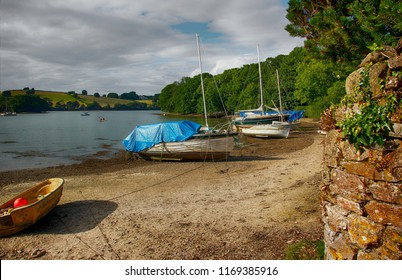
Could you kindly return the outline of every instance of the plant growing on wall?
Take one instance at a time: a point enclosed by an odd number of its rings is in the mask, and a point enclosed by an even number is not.
[[[355,147],[358,150],[378,144],[380,146],[384,146],[386,140],[389,136],[390,132],[393,132],[393,124],[391,117],[402,104],[401,100],[395,93],[391,92],[387,93],[385,101],[383,100],[372,100],[371,91],[369,83],[369,66],[362,73],[361,81],[359,85],[359,90],[363,99],[358,102],[358,110],[352,110],[352,113],[343,121],[338,124],[344,135]],[[345,98],[343,102],[345,103],[354,102]]]

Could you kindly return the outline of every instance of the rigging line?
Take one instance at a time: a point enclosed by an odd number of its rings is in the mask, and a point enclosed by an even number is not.
[[[219,96],[221,105],[222,105],[224,111],[226,116],[228,117],[228,115],[225,104],[224,104],[221,93],[220,92],[214,75],[211,74],[213,78],[214,84]],[[205,49],[202,43],[203,42],[199,43],[200,49],[203,55],[203,57],[206,57],[206,54]],[[202,72],[201,64],[200,62],[201,74]],[[211,100],[210,103],[211,105]]]
[[[226,154],[225,159],[225,169],[221,169],[217,167],[218,162],[213,159],[215,158],[212,158],[213,167],[219,172],[222,173],[228,173],[229,171],[228,158],[229,160],[229,154]],[[228,142],[228,137],[232,137],[231,136],[227,134],[226,137],[226,142],[227,140]],[[208,135],[210,142],[211,136],[212,135]],[[226,143],[226,148],[227,146],[227,142]],[[211,151],[212,153],[212,149],[211,147]],[[204,162],[206,162],[205,159]]]
[[[208,122],[207,109],[206,105],[206,101],[204,85],[203,76],[203,72],[201,56],[200,49],[199,36],[200,35],[196,34],[196,39],[198,54],[199,63],[200,71],[201,84],[203,100],[204,113],[205,121],[205,126],[208,127],[209,127]]]
[[[159,185],[167,182],[174,179],[191,172],[201,168],[204,167],[201,165],[192,169],[179,174],[165,180],[160,182],[155,183],[149,186],[123,194],[109,199],[109,201],[116,200],[128,195],[145,190]]]
[[[226,107],[223,100],[219,89],[215,78],[215,75],[213,75],[213,78],[214,84],[218,93],[220,100],[222,106],[224,110],[225,116],[228,117],[228,113],[227,112]]]

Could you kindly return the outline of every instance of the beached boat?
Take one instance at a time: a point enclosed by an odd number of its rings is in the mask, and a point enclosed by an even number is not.
[[[282,101],[280,87],[278,70],[276,71],[277,75],[278,89],[280,107],[279,114],[279,120],[275,120],[268,124],[258,124],[253,126],[240,128],[242,133],[247,136],[259,137],[272,138],[288,138],[290,130],[296,128],[300,125],[300,120],[305,112],[300,110],[296,111],[286,111],[287,119],[286,121],[284,117],[284,112],[282,108]]]
[[[199,161],[212,160],[217,161],[227,159],[235,144],[232,133],[214,132],[213,130],[203,131],[203,127],[199,124],[191,121],[184,120],[184,121],[165,122],[154,124],[137,126],[122,142],[128,152],[132,152],[145,159],[158,160],[183,161]]]
[[[0,206],[0,237],[7,236],[21,231],[34,224],[52,210],[56,206],[60,199],[62,194],[64,180],[60,178],[50,178],[36,185],[8,201]]]
[[[257,125],[253,126],[249,128],[244,128],[242,129],[242,133],[247,136],[259,137],[270,138],[288,138],[290,130],[290,127],[289,127],[285,125],[277,124],[273,123],[275,124]]]
[[[264,108],[263,88],[262,79],[261,64],[260,60],[259,47],[257,46],[258,63],[259,75],[260,102],[260,107],[256,109],[252,109],[242,110],[238,112],[232,121],[232,123],[237,129],[241,129],[245,127],[250,127],[259,124],[272,124],[273,121],[287,121],[289,117],[289,112],[278,112],[273,110],[269,111],[265,111]]]
[[[271,124],[277,122],[286,122],[291,128],[295,128],[298,124],[297,122],[303,117],[304,111],[300,110],[283,110],[281,96],[280,92],[279,77],[278,70],[276,71],[277,75],[280,109],[272,108],[268,111],[264,110],[266,106],[264,105],[263,92],[262,79],[260,58],[259,53],[259,48],[257,47],[258,58],[258,62],[260,89],[260,107],[256,109],[242,110],[236,113],[232,121],[232,125],[238,130],[240,131],[244,128],[249,128],[253,126],[258,125]]]
[[[217,161],[227,159],[230,153],[234,148],[235,144],[234,137],[237,133],[221,130],[211,129],[208,124],[208,115],[206,106],[202,70],[202,65],[199,44],[199,38],[197,33],[196,38],[199,61],[202,93],[204,109],[205,126],[201,126],[200,124],[190,121],[165,122],[154,124],[138,126],[122,141],[127,151],[132,152],[146,159],[156,160],[185,161],[203,161],[210,160]]]

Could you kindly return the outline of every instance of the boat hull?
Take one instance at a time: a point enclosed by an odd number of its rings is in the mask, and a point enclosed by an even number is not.
[[[248,128],[257,125],[271,124],[276,121],[281,121],[282,119],[286,120],[288,116],[274,115],[261,115],[263,116],[255,117],[237,118],[231,122],[233,125],[239,128]]]
[[[290,128],[288,127],[277,125],[258,125],[248,128],[243,128],[241,133],[247,136],[250,136],[262,138],[286,138],[289,136]]]
[[[194,138],[180,142],[173,142],[161,143],[139,153],[140,156],[148,159],[155,160],[178,161],[219,161],[227,159],[235,145],[234,139],[233,137],[227,136],[228,137]]]
[[[38,184],[8,201],[0,206],[1,211],[0,214],[0,237],[11,235],[23,230],[34,224],[50,212],[58,203],[61,197],[63,189],[64,180],[60,178],[52,178]],[[28,204],[18,208],[13,208],[13,204],[16,199],[22,197],[28,200]]]

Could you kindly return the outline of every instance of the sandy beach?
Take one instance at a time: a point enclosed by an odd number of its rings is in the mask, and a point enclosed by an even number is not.
[[[122,259],[128,260],[181,259],[219,259],[223,260],[238,259],[256,260],[261,259],[284,259],[286,247],[301,240],[322,240],[323,231],[320,219],[319,190],[322,162],[322,136],[317,133],[318,123],[304,118],[300,131],[292,131],[288,139],[244,139],[243,144],[235,149],[227,162],[152,162],[136,159],[127,159],[124,154],[109,160],[90,159],[80,164],[40,169],[0,172],[0,196],[2,202],[46,178],[59,177],[65,179],[63,195],[57,207],[37,224],[16,235],[0,238],[0,259],[71,259],[80,260],[103,259],[107,260]]]

